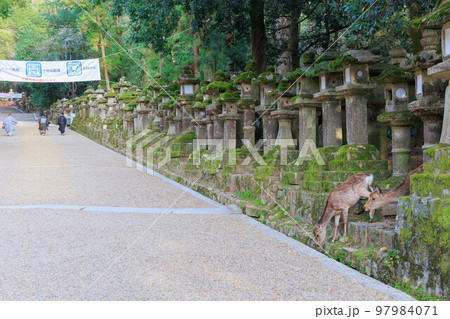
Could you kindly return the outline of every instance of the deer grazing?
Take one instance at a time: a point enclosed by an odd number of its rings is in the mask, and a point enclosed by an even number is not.
[[[348,210],[358,202],[361,197],[369,197],[371,193],[369,192],[368,188],[373,181],[373,175],[366,173],[358,173],[351,176],[347,179],[330,193],[325,203],[324,211],[318,223],[313,223],[314,226],[313,231],[317,245],[321,246],[326,234],[326,227],[330,222],[332,217],[334,217],[335,224],[332,242],[336,241],[340,217],[342,215],[344,223],[344,237],[346,236],[347,226]]]
[[[387,191],[383,191],[379,188],[372,190],[367,202],[364,206],[364,210],[369,211],[370,222],[372,222],[374,215],[375,210],[388,204],[397,203],[400,197],[410,195],[410,177],[413,175],[423,173],[423,165],[421,165],[410,172],[399,186],[394,189]]]

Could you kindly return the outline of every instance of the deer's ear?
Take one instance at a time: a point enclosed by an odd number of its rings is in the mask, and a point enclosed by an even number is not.
[[[374,190],[373,188],[369,186],[370,193],[371,192],[375,191]]]
[[[382,195],[382,190],[378,187],[377,186],[377,191],[378,195]]]
[[[312,221],[312,224],[314,227],[318,224],[316,222]]]

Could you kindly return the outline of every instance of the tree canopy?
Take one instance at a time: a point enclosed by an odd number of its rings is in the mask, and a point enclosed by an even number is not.
[[[159,72],[164,81],[174,81],[185,64],[193,66],[196,74],[203,80],[213,80],[216,71],[227,70],[236,73],[242,71],[249,60],[254,60],[255,71],[260,74],[269,66],[274,66],[285,72],[299,68],[300,56],[305,52],[322,52],[333,44],[337,47],[372,49],[376,48],[384,55],[392,46],[403,46],[410,52],[420,50],[420,45],[417,30],[411,28],[410,21],[431,11],[436,4],[435,0],[414,1],[410,0],[322,0],[316,1],[298,0],[109,0],[0,0],[0,59],[33,60],[69,60],[97,57],[101,59],[102,82],[90,85],[107,87],[124,76],[135,84],[144,86]],[[35,106],[45,108],[59,98],[75,95],[84,91],[88,83],[66,84],[21,84],[1,83],[2,89],[12,88],[29,93]]]

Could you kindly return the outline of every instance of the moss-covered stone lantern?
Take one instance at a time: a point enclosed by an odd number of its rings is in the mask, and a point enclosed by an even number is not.
[[[255,109],[258,104],[259,106],[259,88],[256,83],[257,75],[253,71],[253,61],[249,61],[246,67],[246,71],[239,74],[234,80],[234,84],[239,85],[240,89],[240,99],[237,103],[238,107],[243,110],[244,114],[243,121],[243,136],[245,140],[249,141],[251,145],[255,145],[255,137],[256,133],[255,120],[256,120],[255,113]]]
[[[271,93],[275,91],[281,78],[281,74],[275,73],[275,67],[268,67],[266,72],[261,73],[258,77],[257,82],[260,88],[260,105],[256,109],[257,113],[262,119],[264,146],[264,154],[267,154],[273,147],[277,136],[278,132],[278,122],[271,114],[277,107],[276,102],[277,98],[276,95]]]
[[[331,65],[333,68],[342,67],[343,73],[344,83],[336,88],[337,93],[345,97],[346,111],[346,135],[348,144],[368,144],[368,126],[367,103],[369,94],[373,92],[376,85],[370,82],[369,69],[369,65],[377,63],[383,60],[383,56],[373,55],[371,52],[363,50],[350,50],[340,55]]]
[[[407,108],[409,103],[414,99],[414,80],[412,75],[399,67],[399,63],[402,58],[406,57],[406,51],[402,48],[390,49],[391,63],[392,67],[384,70],[381,75],[373,79],[375,81],[379,83],[384,83],[386,104],[385,109],[386,112],[378,115],[378,121],[390,125],[392,132],[392,167],[394,176],[403,176],[409,173],[411,169],[410,157],[411,151],[411,128],[415,121],[415,119],[411,113]]]
[[[219,98],[222,102],[222,114],[219,115],[219,117],[224,123],[223,139],[224,141],[224,149],[240,147],[240,138],[239,134],[240,130],[237,124],[241,117],[238,111],[237,101],[240,99],[240,95],[236,92],[231,91],[227,91],[222,93]]]
[[[205,92],[210,98],[203,102],[206,104],[206,111],[209,116],[213,122],[214,139],[222,139],[223,137],[224,124],[222,119],[218,117],[222,112],[222,100],[219,99],[220,95],[230,90],[234,90],[235,86],[231,83],[224,81],[227,77],[219,73],[218,77],[216,72],[216,80],[207,85]]]
[[[339,53],[330,50],[323,55],[317,65],[311,68],[305,76],[317,76],[319,79],[319,87],[320,91],[312,95],[314,99],[322,102],[322,117],[323,139],[323,146],[341,146],[343,142],[342,119],[342,110],[339,100],[339,96],[335,88],[343,84],[342,76],[343,72],[341,68],[333,69],[329,66],[330,62],[335,60]]]
[[[438,145],[442,128],[442,121],[444,110],[444,92],[445,88],[441,79],[428,75],[426,70],[441,61],[437,51],[439,40],[439,33],[435,25],[426,24],[421,27],[421,36],[420,43],[422,44],[423,50],[414,56],[406,66],[403,62],[402,67],[415,72],[415,92],[416,100],[408,104],[408,108],[414,116],[422,119],[423,124],[424,140],[423,151],[424,161],[430,160],[429,154],[427,156],[426,150]]]
[[[442,25],[441,34],[442,58],[443,62],[439,63],[428,69],[427,74],[440,79],[450,80],[450,1],[442,1],[437,8],[432,14],[433,16],[437,16],[436,20]],[[442,128],[442,132],[440,138],[440,143],[447,145],[450,145],[450,85],[448,85],[445,90],[444,99],[444,115]]]
[[[181,110],[182,126],[182,133],[193,131],[192,120],[194,118],[192,108],[188,107],[195,102],[195,94],[194,94],[197,89],[198,83],[201,81],[195,77],[190,66],[184,66],[182,73],[178,79],[177,83],[180,87],[180,94],[177,100]]]
[[[301,67],[293,72],[284,75],[292,81],[296,81],[296,95],[290,99],[290,103],[293,108],[298,110],[299,121],[298,130],[299,128],[298,137],[299,148],[301,150],[306,141],[312,141],[314,145],[318,145],[316,136],[317,132],[317,109],[322,108],[322,103],[317,100],[313,99],[313,94],[319,91],[319,78],[317,77],[305,75],[315,59],[314,54],[309,52],[303,54],[300,61]]]

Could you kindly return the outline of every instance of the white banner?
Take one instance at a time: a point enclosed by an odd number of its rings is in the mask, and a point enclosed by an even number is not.
[[[0,98],[6,98],[6,99],[10,98],[21,99],[22,97],[22,93],[0,93]]]
[[[69,82],[92,81],[101,81],[99,63],[99,59],[88,59],[86,60],[58,61],[44,61],[40,62],[36,61],[20,61],[0,60],[0,81],[21,82]]]

